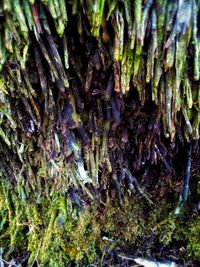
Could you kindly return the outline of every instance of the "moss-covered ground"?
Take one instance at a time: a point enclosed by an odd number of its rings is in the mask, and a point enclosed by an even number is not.
[[[190,201],[181,209],[180,214],[174,215],[182,185],[182,175],[176,179],[172,179],[165,171],[152,171],[152,177],[149,175],[149,182],[145,189],[155,204],[150,206],[144,198],[137,193],[131,195],[129,191],[124,191],[122,208],[119,206],[114,195],[105,203],[100,205],[95,202],[87,202],[79,208],[65,193],[55,192],[48,198],[45,194],[38,196],[30,194],[28,198],[21,189],[14,187],[5,180],[1,179],[0,196],[0,242],[2,249],[2,257],[6,260],[14,258],[19,265],[26,266],[70,266],[71,262],[76,266],[88,266],[93,263],[99,266],[104,266],[104,259],[109,258],[109,252],[116,249],[127,250],[145,256],[165,257],[174,259],[180,262],[188,262],[200,259],[200,218],[197,205],[200,189],[198,165],[192,172]],[[104,238],[113,239],[113,243]],[[154,178],[160,173],[159,179]]]

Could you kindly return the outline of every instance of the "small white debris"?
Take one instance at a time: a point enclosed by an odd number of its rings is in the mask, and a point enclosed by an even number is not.
[[[174,262],[166,262],[164,263],[153,260],[151,260],[140,258],[134,258],[134,261],[142,266],[147,267],[177,267],[176,263]]]

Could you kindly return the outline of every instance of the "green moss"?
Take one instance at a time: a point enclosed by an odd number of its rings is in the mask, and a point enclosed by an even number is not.
[[[200,216],[198,215],[194,215],[188,225],[188,230],[186,233],[187,238],[188,242],[187,246],[188,254],[190,257],[194,257],[198,259],[200,259]]]
[[[188,214],[192,211],[184,210],[182,215],[179,219],[175,234],[174,235],[174,240],[181,241],[183,242],[186,251],[184,256],[186,259],[189,258],[200,260],[200,215],[196,214],[194,214],[190,216]]]
[[[126,199],[125,197],[123,205],[123,209],[119,207],[117,203],[113,204],[114,203],[110,203],[106,208],[105,211],[105,215],[101,218],[100,222],[102,229],[102,230],[108,237],[116,239],[120,238],[121,239],[128,242],[133,242],[135,241],[137,237],[141,235],[145,226],[145,222],[143,217],[142,216],[143,203],[138,201],[129,201],[127,197]]]
[[[98,263],[107,243],[101,239],[104,236],[116,240],[121,244],[125,243],[136,249],[140,248],[145,241],[153,234],[155,239],[163,246],[169,246],[176,242],[184,243],[185,251],[183,258],[200,258],[200,224],[199,215],[189,216],[191,210],[188,208],[183,209],[182,213],[177,217],[172,209],[172,203],[168,203],[164,195],[157,206],[146,209],[146,203],[144,199],[137,196],[131,198],[125,195],[123,199],[123,206],[121,209],[117,203],[110,202],[104,207],[100,209],[97,204],[78,213],[71,202],[64,193],[60,193],[54,192],[50,198],[40,195],[40,202],[36,202],[37,197],[30,193],[26,201],[21,199],[17,188],[13,188],[9,183],[2,179],[0,189],[0,241],[3,246],[4,256],[8,258],[17,251],[27,250],[30,254],[29,259],[29,265],[36,261],[42,266],[67,266],[72,259],[78,267],[79,264],[88,265],[85,263]],[[144,254],[150,254],[153,249],[153,244],[150,244],[148,250],[141,251]]]

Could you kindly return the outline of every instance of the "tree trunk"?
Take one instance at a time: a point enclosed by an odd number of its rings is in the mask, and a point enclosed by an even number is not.
[[[200,259],[200,185],[198,180],[200,176],[199,147],[200,103],[200,57],[199,22],[200,0],[194,0],[118,0],[3,0],[0,4],[0,202],[0,266],[90,266],[128,266],[136,262],[144,266],[159,266],[148,258],[162,259],[192,266]]]

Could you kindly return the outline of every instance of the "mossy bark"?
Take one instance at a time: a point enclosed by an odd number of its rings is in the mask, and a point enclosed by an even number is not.
[[[111,265],[118,261],[119,267],[122,260],[117,256],[119,251],[147,256],[164,257],[180,262],[200,260],[199,185],[199,151],[200,97],[199,28],[200,1],[137,0],[133,1],[103,0],[3,0],[0,4],[0,218],[0,262],[9,261],[13,257],[18,265],[27,266],[71,266],[72,262],[79,266],[94,264],[101,266]],[[188,188],[191,179],[189,205],[183,205],[189,193]]]

